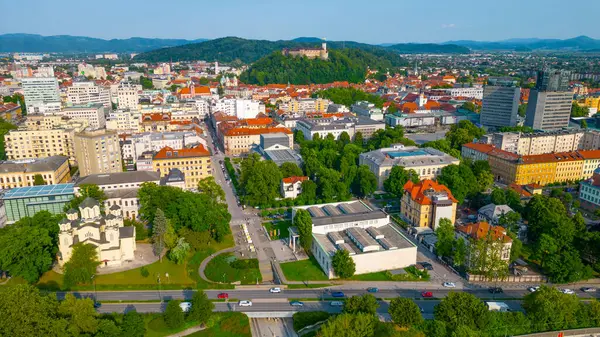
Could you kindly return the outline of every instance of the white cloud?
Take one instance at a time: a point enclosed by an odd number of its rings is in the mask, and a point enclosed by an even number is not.
[[[443,29],[454,28],[456,27],[456,24],[452,23],[448,24],[442,24],[441,26]]]

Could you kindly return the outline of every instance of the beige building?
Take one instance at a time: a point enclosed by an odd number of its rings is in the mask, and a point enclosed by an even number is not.
[[[83,131],[87,127],[87,123],[73,120],[60,116],[31,115],[27,117],[27,122],[17,130],[11,130],[5,137],[5,149],[8,158],[16,160],[31,158],[42,158],[50,156],[61,155],[69,157],[70,163],[74,165],[76,161],[74,147],[74,133]]]
[[[123,171],[120,145],[118,136],[116,132],[101,130],[96,130],[92,131],[87,131],[75,134],[74,143],[75,154],[79,168],[80,175],[83,177],[91,174],[95,174],[121,172]]]
[[[493,145],[497,148],[505,151],[522,155],[535,155],[552,153],[569,152],[580,150],[594,150],[600,147],[600,132],[592,130],[582,130],[563,130],[544,132],[525,133],[509,132],[488,134],[483,137],[480,142]]]
[[[416,184],[409,180],[404,186],[404,193],[401,198],[401,213],[404,218],[408,220],[409,224],[414,227],[429,227],[435,231],[441,219],[444,218],[448,219],[454,224],[456,217],[457,201],[453,196],[450,190],[444,185],[439,184],[432,180],[426,179]]]
[[[70,180],[70,171],[68,157],[64,156],[53,156],[44,158],[13,161],[4,161],[0,162],[0,189],[7,189],[19,187],[34,186],[35,175],[41,175],[47,185],[52,185],[66,183]]]
[[[486,222],[482,221],[477,223],[464,225],[456,227],[456,235],[457,239],[463,239],[467,245],[471,244],[475,241],[484,240],[490,235],[491,239],[501,245],[494,254],[498,254],[501,260],[506,262],[508,267],[512,245],[512,239],[507,234],[505,229],[500,226],[493,226]],[[466,265],[470,268],[476,268],[478,257],[471,253],[467,258]]]
[[[191,149],[173,149],[169,147],[165,147],[156,153],[152,160],[153,170],[159,172],[161,177],[167,177],[172,169],[178,169],[184,174],[185,180],[185,188],[189,189],[196,188],[200,180],[212,175],[210,152],[201,144]]]
[[[106,215],[101,215],[99,202],[88,197],[79,205],[79,211],[72,209],[67,212],[66,218],[59,222],[59,265],[63,265],[71,259],[74,244],[82,243],[90,244],[96,247],[98,260],[101,262],[100,267],[111,266],[119,266],[124,262],[134,260],[136,247],[135,235],[136,233],[135,226],[124,226],[122,212],[120,206],[114,205],[105,211]]]

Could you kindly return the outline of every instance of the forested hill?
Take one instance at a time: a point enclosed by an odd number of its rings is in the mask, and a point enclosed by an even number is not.
[[[338,81],[347,81],[353,83],[364,82],[367,68],[382,70],[393,69],[407,64],[398,54],[382,50],[376,50],[372,52],[351,48],[352,49],[329,50],[329,59],[325,60],[302,57],[285,56],[278,51],[255,62],[240,76],[240,80],[245,83],[262,85],[274,83],[308,84],[313,83],[317,84]]]
[[[251,40],[234,37],[225,37],[198,43],[159,49],[136,55],[135,60],[151,62],[182,61],[203,60],[211,62],[217,61],[226,63],[237,61],[243,63],[252,63],[267,55],[285,48],[310,47],[318,47],[323,40],[312,38],[301,38],[289,41],[281,40],[277,41],[257,40]],[[470,52],[467,48],[450,45],[420,44],[409,44],[410,48],[397,45],[387,47],[367,44],[350,41],[327,41],[327,49],[336,49],[355,48],[371,52],[380,51],[390,51],[404,53],[432,53],[455,52],[459,49],[466,53]]]

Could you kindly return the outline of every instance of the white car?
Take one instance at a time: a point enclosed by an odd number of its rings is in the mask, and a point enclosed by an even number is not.
[[[342,301],[332,301],[331,303],[330,301],[330,306],[343,306],[344,304],[344,302]]]
[[[535,291],[539,290],[540,287],[538,286],[534,286],[536,287],[529,287],[528,290],[530,292],[537,292]]]
[[[574,294],[575,292],[573,290],[569,289],[561,289],[560,291],[564,294]]]
[[[252,301],[246,300],[243,300],[239,301],[238,305],[241,307],[248,307],[252,306]]]
[[[192,306],[191,302],[181,302],[179,305],[179,306],[183,312],[189,312]]]
[[[454,288],[457,286],[452,282],[444,282],[443,285],[445,287],[450,288]]]
[[[277,287],[273,287],[275,288],[270,288],[270,293],[281,293],[282,289],[281,291],[281,288]]]

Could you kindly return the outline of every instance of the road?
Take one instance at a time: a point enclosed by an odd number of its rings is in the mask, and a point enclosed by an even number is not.
[[[232,218],[230,224],[236,245],[245,256],[254,257],[258,259],[260,272],[264,283],[272,283],[273,279],[273,273],[271,265],[271,261],[275,259],[275,254],[271,247],[270,242],[265,232],[262,227],[262,219],[259,217],[254,209],[243,210],[238,204],[238,199],[233,189],[233,185],[225,180],[226,173],[223,172],[220,162],[226,157],[221,149],[216,153],[213,146],[213,154],[211,158],[213,175],[218,184],[222,187],[226,195],[226,201],[228,205],[228,210]],[[248,244],[241,234],[241,224],[246,222],[249,233],[257,253],[250,252]],[[215,144],[214,139],[214,130],[210,122],[206,124],[208,144]],[[220,146],[217,141],[215,146]]]

